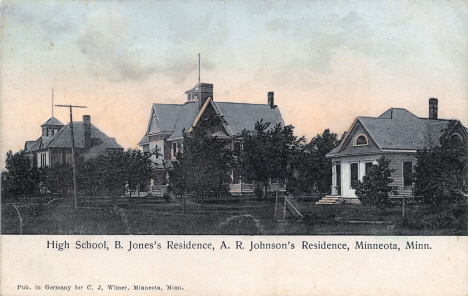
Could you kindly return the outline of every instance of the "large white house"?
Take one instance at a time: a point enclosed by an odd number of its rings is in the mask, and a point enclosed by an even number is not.
[[[390,108],[378,117],[357,117],[352,124],[340,145],[328,153],[327,157],[332,159],[332,185],[330,198],[340,199],[345,202],[358,199],[351,185],[353,181],[360,180],[377,161],[382,155],[391,160],[390,168],[395,170],[392,176],[394,183],[397,187],[398,195],[390,195],[390,198],[412,197],[413,177],[413,169],[416,164],[417,149],[430,148],[438,144],[441,136],[451,121],[455,122],[450,132],[452,138],[462,140],[468,138],[468,131],[458,120],[438,119],[438,100],[432,97],[429,101],[429,118],[420,118],[403,108]]]
[[[164,104],[156,103],[152,105],[146,132],[139,144],[146,152],[158,150],[161,156],[151,156],[156,170],[160,173],[157,179],[153,181],[154,186],[164,191],[167,180],[166,170],[176,158],[178,151],[183,149],[183,132],[190,132],[191,128],[196,126],[200,119],[216,114],[223,117],[227,123],[213,129],[213,136],[228,138],[232,139],[231,145],[233,150],[242,149],[242,143],[236,140],[243,130],[253,130],[256,121],[270,122],[272,127],[278,124],[285,125],[278,107],[274,103],[274,93],[269,91],[267,104],[234,103],[230,102],[218,102],[213,99],[213,84],[198,83],[194,88],[186,92],[187,101],[181,104]],[[252,182],[242,177],[238,171],[233,171],[230,187],[232,193],[252,192]]]

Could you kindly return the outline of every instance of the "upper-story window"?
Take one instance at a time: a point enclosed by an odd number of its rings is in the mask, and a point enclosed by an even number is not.
[[[236,152],[241,152],[239,151],[243,150],[242,143],[239,141],[234,141],[233,144],[233,150]]]
[[[177,155],[177,143],[172,143],[172,155],[174,159]]]
[[[461,135],[458,134],[458,133],[454,133],[456,134],[451,135],[449,139],[451,145],[456,145],[462,143],[462,139]]]
[[[354,147],[355,146],[361,146],[368,145],[368,140],[366,136],[364,135],[358,135],[355,139]]]

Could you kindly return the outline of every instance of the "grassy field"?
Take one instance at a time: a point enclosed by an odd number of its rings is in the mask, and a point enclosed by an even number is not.
[[[449,229],[411,229],[401,226],[402,208],[398,206],[383,212],[358,205],[316,205],[312,202],[297,202],[297,206],[304,218],[289,218],[281,222],[274,218],[275,206],[274,200],[263,201],[239,198],[232,201],[199,203],[188,201],[184,214],[181,200],[167,202],[162,199],[134,199],[130,202],[124,198],[115,199],[97,198],[80,200],[79,208],[75,211],[68,199],[56,197],[39,197],[37,198],[26,198],[14,203],[2,203],[2,234],[108,235],[148,234],[155,235],[322,235],[466,235],[466,233]],[[417,208],[413,206],[407,206],[404,213],[410,217]]]

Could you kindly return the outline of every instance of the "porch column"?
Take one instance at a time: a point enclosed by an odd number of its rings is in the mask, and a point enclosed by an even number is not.
[[[336,167],[336,163],[334,160],[332,163],[332,182],[331,191],[331,195],[338,195],[337,178]]]

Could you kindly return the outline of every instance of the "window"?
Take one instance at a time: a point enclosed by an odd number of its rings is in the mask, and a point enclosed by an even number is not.
[[[357,137],[355,141],[355,146],[361,146],[368,145],[368,141],[366,136],[364,135],[361,135],[357,136]]]
[[[462,137],[458,134],[454,134],[450,136],[449,141],[449,142],[452,146],[455,145],[462,143]]]
[[[406,187],[412,186],[413,180],[413,176],[412,178],[413,173],[412,166],[412,162],[408,161],[409,162],[403,162],[403,186]]]
[[[237,141],[233,142],[233,149],[236,153],[237,152],[241,151],[241,143]]]
[[[365,173],[366,175],[371,171],[373,167],[373,163],[371,162],[366,162],[365,165]]]
[[[46,153],[40,153],[40,167],[46,167],[47,165],[47,157]]]
[[[239,156],[241,151],[242,151],[243,147],[242,148],[242,143],[238,141],[234,141],[233,144],[233,153],[235,156]]]
[[[351,163],[350,166],[351,175],[350,173],[351,181],[351,187],[353,187],[355,182],[356,183],[359,179],[359,164],[357,163]]]
[[[177,143],[172,143],[172,151],[173,157],[176,157],[177,153]]]

